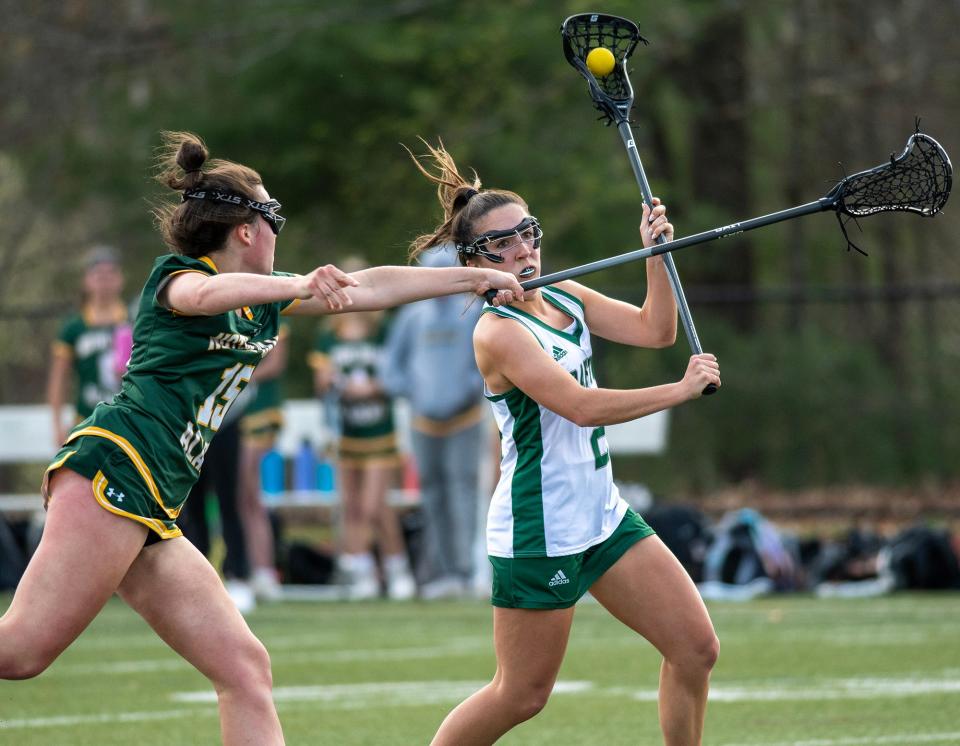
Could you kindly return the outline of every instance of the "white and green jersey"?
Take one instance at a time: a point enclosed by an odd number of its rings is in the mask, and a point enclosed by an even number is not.
[[[628,507],[613,482],[609,454],[603,427],[581,427],[537,403],[517,388],[500,395],[485,392],[492,405],[501,437],[501,476],[492,499],[487,522],[487,554],[497,557],[528,557],[563,556],[582,552],[608,538],[620,523]],[[516,320],[533,334],[545,352],[584,387],[597,388],[592,369],[592,349],[590,336],[585,324],[583,304],[578,298],[551,285],[540,289],[544,299],[571,317],[573,321],[565,330],[556,329],[518,308],[486,306],[483,311]]]

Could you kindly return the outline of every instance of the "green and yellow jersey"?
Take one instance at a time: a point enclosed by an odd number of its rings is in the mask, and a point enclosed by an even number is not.
[[[260,445],[268,445],[272,443],[283,424],[283,404],[282,375],[266,380],[258,380],[255,394],[253,400],[247,407],[241,420],[241,428],[245,437]],[[278,338],[284,339],[290,334],[289,323],[281,320]]]
[[[162,305],[157,296],[174,275],[190,271],[215,276],[218,267],[207,256],[199,259],[170,254],[157,259],[143,289],[133,333],[133,350],[120,392],[110,404],[100,404],[90,416],[76,426],[46,472],[64,465],[93,481],[95,495],[106,508],[143,522],[166,538],[180,533],[174,522],[203,464],[204,456],[227,411],[248,382],[256,366],[277,342],[281,312],[296,302],[286,301],[239,309],[214,316],[184,316]],[[108,465],[122,477],[116,477],[105,471]]]
[[[70,360],[73,368],[75,387],[75,406],[78,418],[84,418],[91,414],[98,403],[110,400],[118,392],[127,361],[121,352],[123,345],[118,346],[119,337],[129,333],[127,310],[122,304],[118,304],[113,314],[113,319],[107,323],[93,323],[87,309],[70,316],[65,320],[52,347],[53,354]]]
[[[357,398],[338,395],[340,429],[339,456],[341,463],[395,463],[398,456],[392,401],[385,392],[381,391],[369,397]],[[324,327],[320,331],[308,360],[312,368],[332,368],[335,388],[343,390],[350,381],[366,383],[378,380],[387,327],[382,321],[368,337],[361,339],[341,339],[333,328]]]

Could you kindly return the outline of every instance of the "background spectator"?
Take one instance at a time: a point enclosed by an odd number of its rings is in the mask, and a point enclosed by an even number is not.
[[[178,520],[178,525],[186,537],[211,561],[213,510],[207,499],[210,492],[215,494],[219,517],[219,527],[225,548],[221,569],[227,591],[241,613],[249,613],[256,608],[256,599],[250,582],[251,572],[246,536],[239,509],[240,457],[240,419],[256,393],[257,385],[251,382],[234,401],[206,452],[198,479],[192,488]]]
[[[72,379],[77,421],[88,417],[99,402],[110,400],[117,393],[130,356],[132,336],[127,307],[122,298],[124,279],[117,252],[109,246],[95,246],[85,256],[80,311],[66,318],[52,347],[47,396],[53,418],[55,447],[60,445],[75,422],[63,423],[63,408]]]
[[[404,397],[411,403],[411,437],[421,488],[426,550],[417,568],[423,598],[461,595],[469,590],[476,571],[474,547],[478,537],[479,467],[482,451],[487,447],[483,384],[473,355],[472,334],[483,305],[455,295],[408,305],[398,312],[388,337],[383,368],[383,383],[391,395]],[[458,259],[450,246],[423,253],[419,262],[426,266],[454,266]]]
[[[316,393],[331,402],[330,391],[334,392],[338,403],[340,434],[337,448],[338,482],[342,508],[342,529],[339,568],[349,587],[349,598],[368,599],[381,594],[374,549],[380,554],[387,595],[393,599],[410,599],[416,590],[397,514],[387,503],[388,488],[396,481],[399,459],[391,400],[379,381],[380,361],[385,334],[385,320],[381,313],[354,313],[330,317],[322,326],[309,361],[314,371]],[[367,266],[361,260],[345,260],[341,265],[345,272],[357,271]]]
[[[252,565],[251,585],[257,599],[266,601],[279,599],[281,592],[275,560],[274,537],[269,514],[261,499],[260,465],[264,455],[274,447],[277,435],[283,423],[282,401],[283,403],[282,378],[287,366],[289,341],[289,323],[281,321],[277,345],[265,357],[256,370],[251,382],[257,385],[255,397],[243,414],[240,424],[241,434],[239,509],[245,532],[250,560]]]

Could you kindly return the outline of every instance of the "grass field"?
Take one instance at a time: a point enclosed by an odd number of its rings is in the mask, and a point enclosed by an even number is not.
[[[960,744],[960,594],[901,595],[869,600],[819,600],[801,596],[710,606],[722,643],[721,659],[714,673],[705,743],[718,746],[853,746],[861,744]],[[408,746],[427,743],[444,713],[493,674],[489,607],[480,601],[426,604],[283,604],[259,608],[249,620],[272,653],[277,703],[289,744]],[[136,615],[114,600],[81,638],[42,676],[26,682],[0,682],[0,744],[70,746],[219,744],[215,702],[208,683],[165,647]],[[597,604],[579,606],[568,653],[555,694],[544,712],[500,741],[512,746],[610,746],[660,743],[656,721],[657,655],[648,645],[607,616]]]

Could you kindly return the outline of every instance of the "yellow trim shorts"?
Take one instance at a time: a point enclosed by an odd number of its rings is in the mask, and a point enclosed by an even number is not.
[[[65,467],[91,480],[94,497],[103,509],[143,524],[161,539],[168,539],[183,535],[175,522],[154,496],[136,465],[123,450],[105,438],[97,435],[83,435],[69,441],[48,468],[44,478],[44,495],[47,500],[54,497],[46,494],[49,475],[58,468]]]

